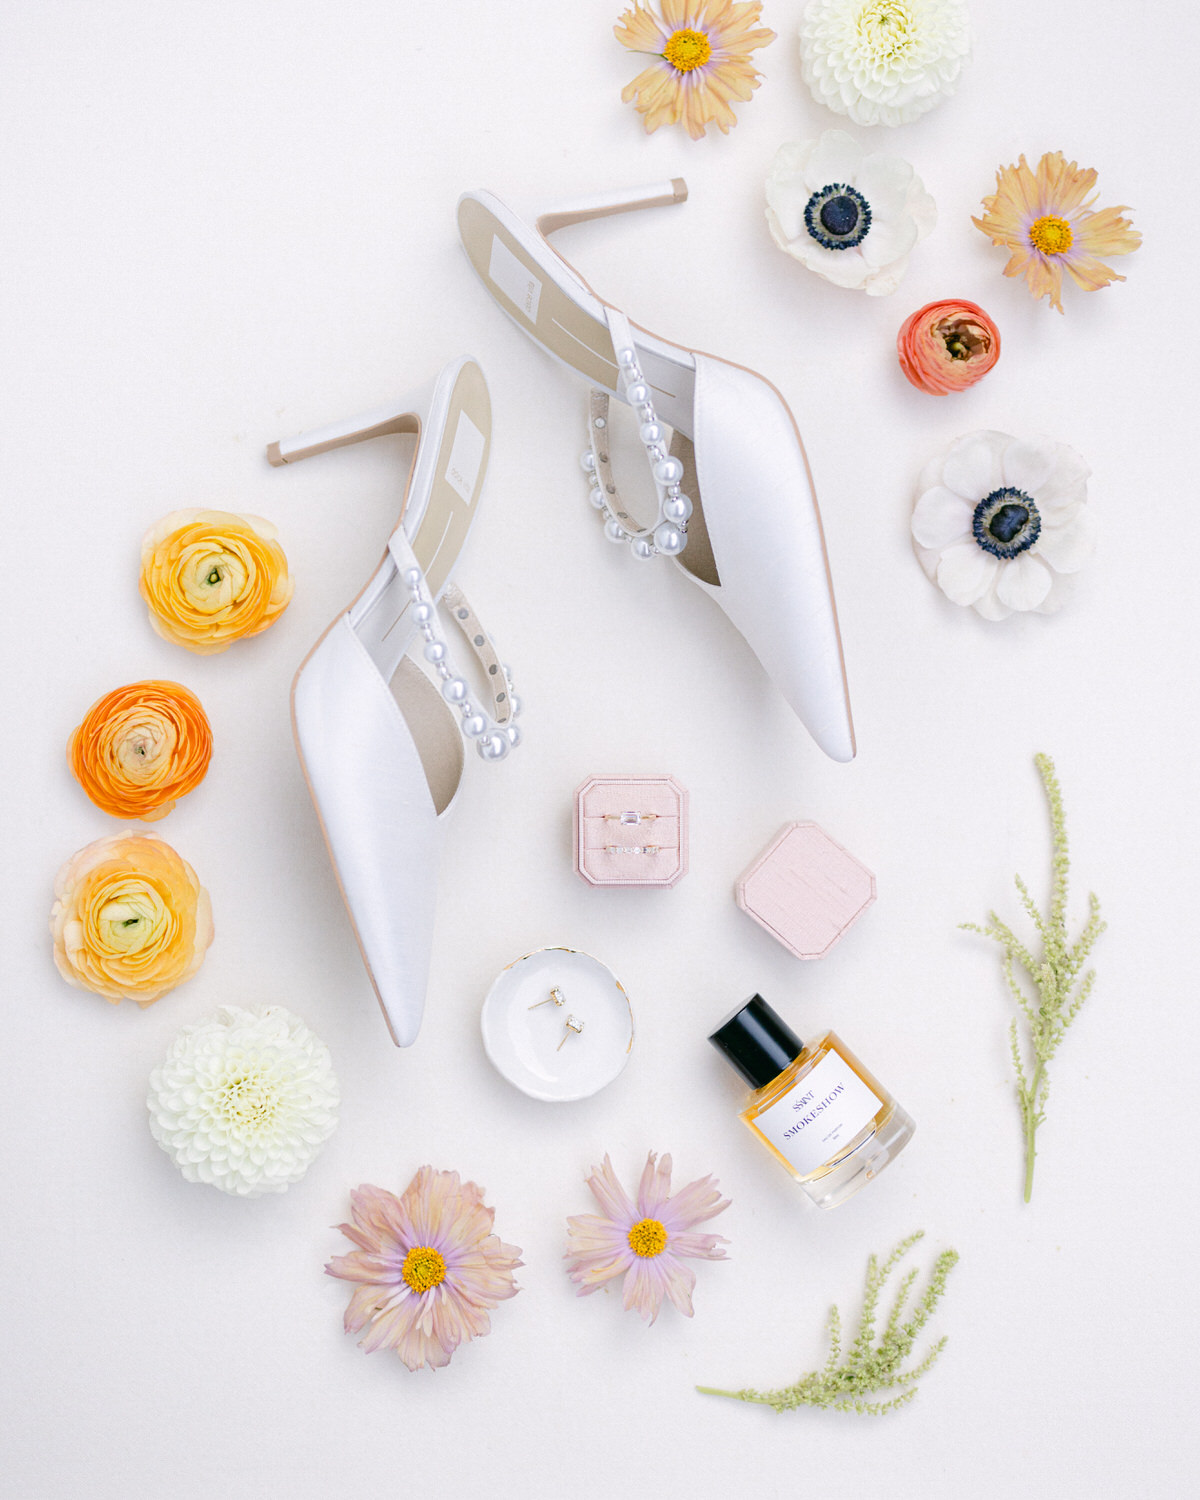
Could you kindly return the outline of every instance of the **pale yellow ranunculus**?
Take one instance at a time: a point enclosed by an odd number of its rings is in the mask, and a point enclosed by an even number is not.
[[[288,606],[294,587],[274,525],[260,517],[223,511],[194,509],[172,512],[149,529],[142,541],[140,591],[149,606],[152,626],[161,636],[198,654],[213,654],[226,650],[233,641],[266,630]]]
[[[166,842],[148,835],[104,838],[87,845],[63,865],[56,878],[51,923],[56,966],[69,983],[101,995],[114,1004],[127,997],[144,1008],[195,974],[214,935],[210,902],[192,867]]]

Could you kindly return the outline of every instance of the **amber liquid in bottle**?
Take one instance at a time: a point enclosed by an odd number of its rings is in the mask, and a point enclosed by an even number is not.
[[[819,1206],[836,1207],[883,1170],[913,1134],[913,1122],[892,1096],[836,1034],[829,1031],[808,1046],[771,1082],[754,1092],[740,1117]],[[788,1138],[795,1130],[809,1138],[793,1143]]]

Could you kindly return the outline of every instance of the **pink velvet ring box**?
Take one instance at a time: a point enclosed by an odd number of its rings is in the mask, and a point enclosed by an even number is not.
[[[812,821],[788,823],[741,876],[735,887],[736,904],[797,957],[810,960],[827,954],[877,897],[874,874]]]
[[[688,792],[669,776],[643,777],[601,776],[589,778],[576,790],[573,840],[575,867],[584,880],[595,886],[671,887],[688,871]]]

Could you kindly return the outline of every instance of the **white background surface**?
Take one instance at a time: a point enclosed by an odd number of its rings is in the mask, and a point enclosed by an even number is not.
[[[1194,930],[1195,274],[1194,12],[1182,3],[1118,13],[1076,0],[974,0],[977,52],[958,96],[913,126],[856,133],[915,162],[942,215],[897,295],[876,301],[829,287],[776,251],[763,226],[761,181],[777,145],[837,124],[803,89],[794,39],[799,0],[770,0],[764,85],[729,138],[647,137],[618,92],[638,67],[610,35],[617,3],[159,3],[8,1],[3,13],[6,84],[5,1038],[3,1047],[5,1492],[21,1500],[410,1495],[951,1497],[1179,1495],[1194,1472]],[[471,763],[444,865],[427,1022],[411,1052],[391,1048],[360,965],[292,749],[286,695],[296,663],[373,569],[398,507],[398,452],[384,443],[273,472],[266,442],[398,396],[465,350],[489,372],[497,427],[484,511],[459,577],[504,644],[527,704],[525,747],[501,768]],[[687,206],[575,229],[563,244],[600,292],[661,334],[758,368],[785,391],[808,441],[833,561],[861,752],[850,768],[824,761],[718,610],[665,564],[640,568],[601,540],[578,473],[585,391],[507,323],[476,282],[458,245],[452,209],[461,189],[485,185],[516,204],[682,174],[692,190]],[[103,691],[142,677],[178,678],[200,694],[216,730],[211,775],[157,830],[192,862],[212,894],[218,936],[198,977],[145,1013],[67,988],[53,968],[46,925],[55,868],[80,845],[119,829],[84,798],[62,759],[68,732]],[[1102,546],[1069,613],[991,625],[946,603],[921,574],[907,541],[911,483],[931,450],[972,427],[1053,434],[1090,461]],[[304,1182],[282,1197],[238,1202],[182,1180],[146,1129],[145,1080],[178,1028],[224,1003],[286,1003],[329,1042],[344,1090],[341,1127]],[[348,1288],[320,1274],[358,1182],[400,1189],[426,1160],[485,1183],[501,1236],[524,1247],[523,1291],[436,1376],[358,1351],[339,1326]],[[918,1120],[915,1142],[876,1184],[832,1215],[816,1212],[736,1120],[741,1085],[704,1040],[713,1022],[758,988],[808,1034],[833,1023]],[[955,924],[1015,908],[1014,871],[1046,893],[1049,835],[1032,755],[1056,756],[1073,836],[1075,920],[1094,887],[1109,919],[1094,998],[1059,1053],[1032,1206],[1024,1208],[998,954]],[[560,1263],[566,1216],[592,1207],[582,1177],[607,1149],[628,1181],[651,1148],[674,1153],[680,1182],[713,1170],[729,1194],[730,1263],[698,1266],[697,1316],[645,1327],[611,1296],[576,1301]],[[856,1308],[865,1256],[923,1226],[925,1264],[947,1243],[963,1253],[935,1325],[951,1342],[912,1406],[879,1422],[807,1411],[784,1415],[695,1396],[693,1383],[781,1385],[821,1362],[827,1304]],[[479,1045],[478,1004],[503,963],[547,942],[594,951],[631,992],[639,1033],[629,1069],[593,1101],[558,1107],[527,1101],[492,1072]],[[135,584],[141,531],[167,510],[194,505],[253,510],[277,521],[298,585],[277,627],[219,657],[194,658],[152,634]],[[1099,169],[1103,203],[1131,203],[1146,246],[1120,264],[1129,281],[1090,298],[1068,288],[1065,318],[1033,303],[969,220],[1000,164],[1055,148]],[[800,964],[733,907],[732,881],[784,821],[812,816],[878,873],[879,903],[824,962]],[[570,871],[571,792],[589,773],[673,773],[692,791],[692,872],[668,892],[597,892]],[[970,394],[935,400],[907,387],[891,353],[898,323],[922,302],[957,293],[983,302],[1004,333],[1000,366]]]

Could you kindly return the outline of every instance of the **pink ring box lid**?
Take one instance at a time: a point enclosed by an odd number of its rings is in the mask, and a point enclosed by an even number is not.
[[[796,956],[805,959],[822,957],[833,947],[877,897],[874,874],[814,822],[800,821],[787,824],[741,876],[735,887],[736,904]]]

